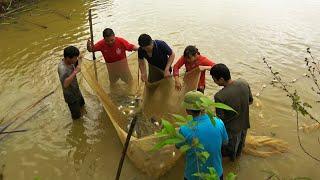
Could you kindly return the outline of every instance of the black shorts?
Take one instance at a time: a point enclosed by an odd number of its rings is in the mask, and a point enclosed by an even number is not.
[[[68,106],[70,110],[72,118],[72,119],[76,120],[74,119],[79,119],[81,116],[81,109],[85,104],[84,98],[81,95],[81,98],[73,103],[68,103]]]

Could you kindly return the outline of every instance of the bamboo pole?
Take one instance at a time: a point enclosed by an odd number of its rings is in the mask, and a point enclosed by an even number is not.
[[[116,180],[119,180],[120,178],[122,168],[125,158],[127,150],[129,145],[130,139],[132,134],[137,120],[137,116],[135,116],[130,125],[129,131],[127,135],[125,144],[123,149],[121,158],[119,163],[117,172],[116,176]]]
[[[91,42],[91,47],[94,47],[93,33],[92,20],[92,15],[91,11],[92,12],[90,8],[89,10],[89,24],[90,28]],[[96,58],[94,50],[92,50],[92,54],[94,63],[94,68],[96,80],[98,81],[97,69],[96,64]]]

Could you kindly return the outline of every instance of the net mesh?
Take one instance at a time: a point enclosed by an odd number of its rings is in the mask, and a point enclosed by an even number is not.
[[[162,175],[172,167],[181,155],[173,146],[166,146],[158,152],[150,152],[154,146],[160,139],[154,135],[154,131],[159,130],[160,118],[165,117],[167,120],[172,121],[170,113],[182,114],[185,115],[185,110],[181,108],[181,103],[186,92],[196,89],[200,76],[200,69],[195,69],[185,74],[182,82],[184,83],[181,92],[175,89],[174,81],[172,77],[167,78],[151,83],[139,83],[138,66],[137,54],[134,53],[125,60],[109,64],[97,62],[98,82],[95,78],[93,65],[93,61],[86,60],[82,62],[82,73],[88,85],[98,97],[107,113],[123,145],[126,139],[128,129],[133,116],[137,116],[138,118],[134,132],[129,145],[127,154],[136,167],[150,176],[156,178]],[[283,153],[288,151],[288,147],[287,143],[279,139],[265,136],[256,136],[248,135],[246,141],[244,153],[260,157],[267,157],[273,154]],[[163,71],[155,67],[150,66],[153,72],[152,78],[156,79],[163,76]]]
[[[173,146],[167,146],[159,151],[155,152],[151,151],[154,146],[160,139],[154,135],[155,131],[160,129],[160,118],[165,117],[170,121],[169,113],[175,113],[186,114],[180,105],[185,93],[190,90],[196,89],[200,75],[200,70],[196,69],[184,75],[185,83],[183,89],[180,91],[175,90],[174,81],[172,77],[167,78],[151,83],[139,83],[138,77],[138,65],[137,54],[133,53],[128,59],[128,61],[125,60],[110,64],[106,64],[97,62],[98,80],[97,82],[94,75],[93,61],[84,60],[82,63],[82,73],[88,85],[98,97],[107,113],[123,145],[127,135],[127,130],[134,115],[138,117],[135,129],[128,148],[127,155],[135,165],[142,171],[153,177],[158,177],[162,175],[172,167],[181,155]],[[157,76],[163,76],[163,72],[155,67],[151,67]]]

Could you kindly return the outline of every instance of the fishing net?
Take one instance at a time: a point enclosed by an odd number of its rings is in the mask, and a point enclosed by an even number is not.
[[[161,140],[153,133],[160,129],[160,119],[165,118],[170,121],[172,121],[170,113],[181,114],[185,115],[185,110],[180,106],[186,92],[196,89],[200,76],[200,71],[198,68],[183,75],[183,88],[179,92],[175,88],[173,77],[163,78],[163,71],[153,66],[148,66],[152,70],[151,79],[161,79],[151,83],[142,83],[139,79],[137,54],[133,53],[128,59],[110,64],[106,64],[97,62],[98,76],[97,82],[94,74],[93,61],[86,60],[82,62],[82,72],[85,79],[89,86],[99,98],[111,121],[122,143],[124,144],[130,124],[134,116],[138,118],[134,132],[129,145],[127,154],[136,167],[150,176],[156,178],[162,175],[172,167],[181,155],[173,146],[166,146],[159,151],[151,152],[152,148]],[[289,146],[284,141],[264,136],[252,136],[248,135],[244,151],[247,154],[262,157],[267,157],[271,155],[287,152]]]
[[[82,63],[82,73],[88,85],[98,97],[107,113],[123,145],[126,139],[128,129],[134,115],[138,118],[135,129],[128,148],[127,154],[136,167],[150,176],[156,178],[162,175],[172,167],[181,155],[173,146],[167,146],[159,151],[153,152],[151,151],[155,144],[159,142],[159,138],[153,133],[160,129],[160,118],[165,117],[171,122],[169,113],[176,113],[185,114],[184,110],[181,106],[181,102],[186,92],[190,90],[196,89],[200,76],[200,70],[196,69],[184,75],[184,85],[182,91],[177,91],[174,87],[174,79],[170,77],[151,83],[139,83],[138,66],[137,54],[133,53],[128,59],[110,64],[106,64],[97,62],[98,82],[95,78],[93,65],[93,61],[84,60]],[[158,68],[150,66],[154,72],[151,76],[163,77],[163,72]]]
[[[283,153],[288,152],[288,143],[280,139],[272,138],[274,137],[263,136],[259,136],[247,135],[246,140],[245,146],[244,150],[243,150],[245,154],[247,154],[259,157],[264,157],[262,158],[268,157],[274,155]]]
[[[303,131],[305,133],[309,133],[313,132],[317,130],[320,130],[320,123],[313,123],[315,124],[306,125],[308,124],[303,124],[299,129]]]

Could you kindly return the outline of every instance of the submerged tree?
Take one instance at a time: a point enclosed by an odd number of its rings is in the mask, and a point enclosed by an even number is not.
[[[296,122],[297,138],[300,146],[303,151],[309,156],[316,161],[320,162],[320,157],[317,157],[307,151],[301,142],[299,123],[299,114],[310,119],[316,123],[311,127],[320,127],[320,122],[316,116],[311,112],[312,107],[308,101],[300,97],[298,90],[290,84],[296,83],[296,80],[291,81],[291,83],[285,82],[279,72],[275,71],[267,61],[266,58],[263,58],[263,61],[267,66],[274,78],[271,83],[272,85],[281,89],[285,92],[287,96],[291,101],[291,105],[292,109],[296,112]],[[307,52],[310,57],[306,57],[304,60],[305,62],[305,66],[309,74],[304,74],[312,84],[311,89],[314,94],[315,103],[320,103],[320,61],[315,59],[312,54],[309,47],[307,48]],[[320,145],[320,138],[318,138],[319,143]]]

